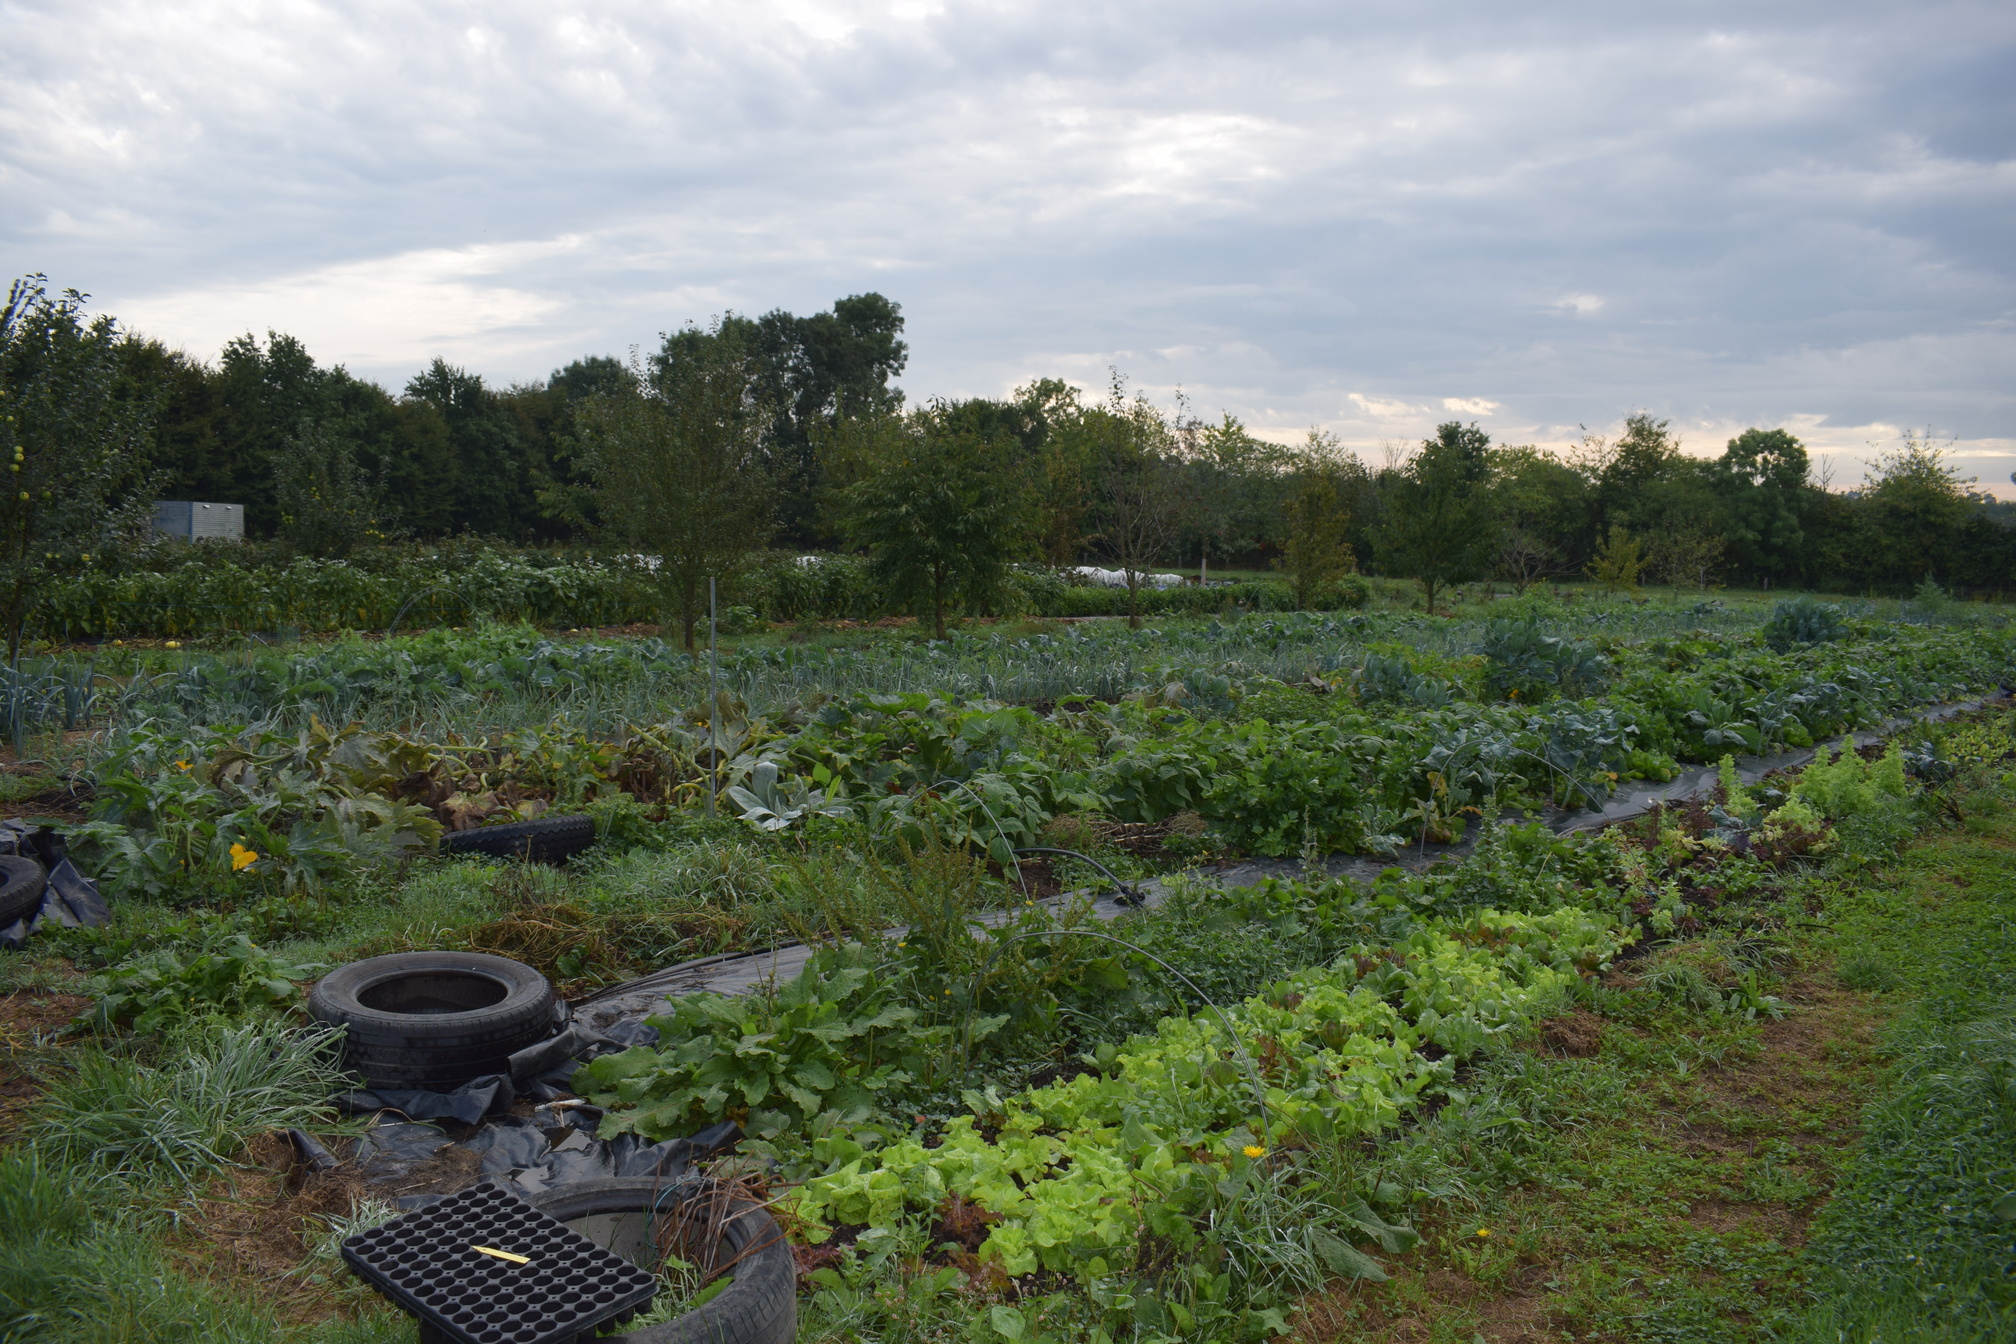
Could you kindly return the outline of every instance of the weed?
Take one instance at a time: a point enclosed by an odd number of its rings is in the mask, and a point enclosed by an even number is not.
[[[341,1088],[341,1074],[332,1059],[336,1033],[263,1022],[236,1026],[200,1019],[162,1042],[173,1063],[158,1063],[102,1047],[81,1049],[70,1056],[68,1073],[53,1084],[30,1118],[30,1137],[40,1151],[57,1160],[107,1172],[136,1185],[160,1182],[189,1191],[203,1177],[227,1166],[248,1137],[286,1126],[327,1125],[327,1099]]]

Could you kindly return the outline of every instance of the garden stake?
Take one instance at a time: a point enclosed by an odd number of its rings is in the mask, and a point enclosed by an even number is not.
[[[707,816],[711,819],[715,816],[719,766],[717,725],[719,713],[718,692],[718,655],[716,597],[716,579],[710,575],[709,584],[709,765],[707,796]]]

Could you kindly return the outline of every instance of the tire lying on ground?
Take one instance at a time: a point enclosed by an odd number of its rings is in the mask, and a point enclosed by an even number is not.
[[[322,978],[308,994],[308,1013],[319,1022],[346,1027],[345,1063],[375,1088],[446,1090],[485,1074],[510,1073],[509,1055],[548,1037],[558,1024],[559,1011],[551,984],[533,968],[502,957],[473,952],[441,951],[390,954],[340,967]]]
[[[790,1344],[797,1336],[796,1268],[792,1253],[774,1219],[756,1202],[721,1193],[721,1187],[705,1179],[668,1187],[662,1180],[642,1177],[596,1180],[564,1185],[528,1195],[528,1202],[610,1250],[655,1273],[665,1259],[654,1233],[654,1223],[680,1201],[722,1200],[728,1204],[729,1216],[711,1215],[722,1226],[713,1264],[726,1265],[733,1282],[702,1306],[671,1321],[601,1338],[596,1344]],[[682,1258],[699,1264],[689,1249],[682,1247]]]
[[[46,871],[39,862],[23,856],[0,855],[0,930],[20,920],[31,916],[40,908],[46,888]]]
[[[594,818],[583,816],[561,816],[526,822],[477,827],[471,830],[447,833],[442,838],[442,849],[447,852],[480,854],[494,857],[536,862],[558,862],[591,846],[596,838]]]

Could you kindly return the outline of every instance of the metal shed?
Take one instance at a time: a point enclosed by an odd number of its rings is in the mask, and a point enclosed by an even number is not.
[[[242,540],[244,533],[244,506],[240,504],[185,501],[156,501],[153,526],[156,532],[185,540],[208,539]]]

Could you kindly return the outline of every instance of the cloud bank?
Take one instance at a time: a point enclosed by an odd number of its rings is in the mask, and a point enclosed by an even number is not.
[[[1111,365],[1148,391],[1286,438],[1317,425],[1367,452],[1459,416],[1508,441],[1563,442],[1641,408],[1667,418],[1702,452],[1750,423],[1791,425],[1853,481],[1868,447],[1910,425],[1958,439],[1966,467],[2007,494],[2015,459],[2016,10],[1999,4],[1442,4],[682,3],[27,3],[0,1],[0,239],[12,271],[43,270],[147,331],[206,355],[242,331],[289,330],[320,356],[395,385],[435,354],[509,381],[724,311],[811,310],[868,288],[898,299],[910,320],[912,396],[995,394],[1041,374],[1102,385]]]

